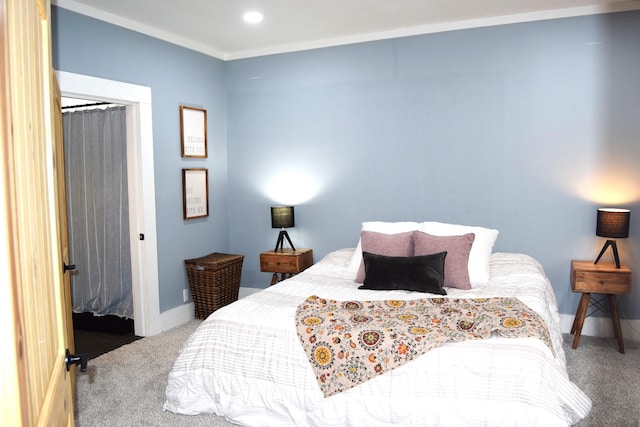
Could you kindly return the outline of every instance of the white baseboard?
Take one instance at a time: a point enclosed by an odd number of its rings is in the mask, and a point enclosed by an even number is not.
[[[195,318],[195,308],[193,302],[189,302],[182,305],[161,313],[160,317],[161,319],[161,331],[163,332],[170,329],[184,324]],[[240,299],[257,292],[262,289],[246,287],[240,287],[239,292],[239,299]]]
[[[594,336],[609,338],[614,338],[614,332],[611,318],[607,317],[587,317],[584,322],[581,335]],[[620,319],[623,339],[627,339],[631,340],[640,341],[640,320],[632,320]],[[560,314],[560,325],[562,333],[570,333],[573,322],[575,316],[567,314]]]
[[[161,313],[161,323],[162,327],[161,329],[163,332],[186,323],[194,319],[195,308],[193,302],[189,302],[182,305]]]

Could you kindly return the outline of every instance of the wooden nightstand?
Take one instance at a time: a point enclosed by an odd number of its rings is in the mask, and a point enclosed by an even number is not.
[[[260,254],[260,271],[273,273],[271,285],[299,273],[309,267],[313,264],[313,254],[312,249],[298,249],[294,251],[290,248],[276,251],[267,251]]]
[[[607,308],[598,301],[591,301],[591,294],[606,294],[609,304],[609,310],[613,323],[615,336],[618,342],[619,353],[624,353],[624,346],[617,307],[616,294],[629,294],[631,290],[631,269],[622,263],[620,268],[616,268],[615,263],[602,262],[595,264],[591,261],[583,261],[571,260],[571,281],[572,291],[582,293],[572,327],[571,333],[575,334],[572,347],[577,349],[585,317],[590,306],[595,307],[596,311]]]

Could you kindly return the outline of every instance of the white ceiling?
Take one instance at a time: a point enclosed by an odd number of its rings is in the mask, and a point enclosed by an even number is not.
[[[640,0],[184,0],[51,0],[52,4],[133,30],[225,60],[243,58],[396,37],[483,26],[611,12],[640,9]],[[252,25],[244,23],[241,16],[248,10],[256,10],[265,14],[262,23]]]

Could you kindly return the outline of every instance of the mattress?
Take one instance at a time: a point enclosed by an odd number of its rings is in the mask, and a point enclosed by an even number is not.
[[[411,300],[430,297],[421,292],[360,290],[349,267],[353,249],[336,250],[302,273],[220,309],[205,320],[185,343],[169,375],[164,409],[180,414],[215,413],[234,423],[250,426],[364,426],[438,426],[476,425],[527,426],[555,426],[575,424],[587,415],[592,402],[568,377],[556,300],[550,283],[539,263],[525,254],[493,253],[490,259],[490,282],[468,290],[447,288],[447,298],[472,298],[503,297],[516,298],[540,316],[547,325],[553,349],[539,339],[530,337],[510,338],[494,335],[487,339],[445,343],[399,367],[335,395],[324,397],[296,332],[295,315],[297,307],[312,295],[335,300]]]

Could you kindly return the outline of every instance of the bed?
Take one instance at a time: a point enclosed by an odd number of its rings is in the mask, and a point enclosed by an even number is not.
[[[164,409],[180,414],[215,413],[236,424],[251,426],[294,425],[298,426],[477,425],[533,425],[548,426],[573,425],[585,417],[591,409],[591,400],[568,378],[556,301],[551,285],[539,263],[525,254],[491,252],[498,231],[487,237],[487,228],[448,228],[439,223],[435,228],[424,223],[382,224],[364,222],[357,248],[335,250],[300,274],[217,310],[201,324],[184,345],[169,375]],[[327,390],[322,388],[321,376],[303,345],[308,338],[300,328],[300,309],[316,298],[343,306],[348,302],[394,302],[409,303],[502,300],[516,301],[526,307],[528,318],[540,319],[546,327],[546,336],[507,337],[498,333],[457,341],[445,340],[399,365],[347,388]],[[472,234],[473,240],[430,239],[437,244],[426,252],[440,251],[444,245],[451,263],[466,266],[462,285],[444,282],[445,295],[398,289],[362,289],[364,283],[354,280],[367,259],[365,279],[374,269],[369,254],[379,252],[386,262],[429,257],[433,254],[417,255],[418,245],[415,234],[427,230],[427,236]],[[389,240],[410,234],[412,243],[406,248]],[[441,268],[443,281],[446,263]],[[457,273],[449,270],[449,278]],[[456,259],[456,252],[464,255]]]

